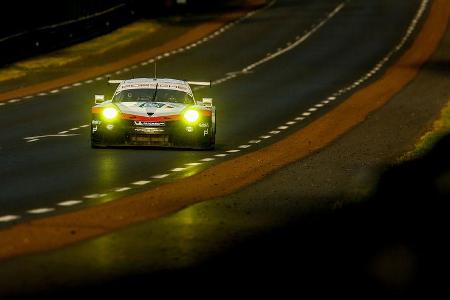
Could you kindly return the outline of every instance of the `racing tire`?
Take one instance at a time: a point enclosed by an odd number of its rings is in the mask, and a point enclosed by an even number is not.
[[[91,148],[94,149],[106,148],[109,146],[107,145],[99,144],[94,142],[94,141],[91,140]]]
[[[108,146],[96,144],[95,143],[91,143],[91,148],[94,149],[98,149],[105,148]]]
[[[91,138],[90,142],[91,146],[92,149],[107,148],[108,146],[109,145],[99,143],[98,140],[96,141],[91,133]]]

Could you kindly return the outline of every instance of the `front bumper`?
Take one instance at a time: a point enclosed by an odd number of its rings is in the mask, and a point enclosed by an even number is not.
[[[192,148],[201,147],[211,141],[211,122],[203,121],[193,124],[188,124],[183,121],[173,121],[154,124],[149,123],[136,125],[135,121],[123,120],[115,122],[108,122],[100,120],[94,117],[91,126],[91,135],[92,143],[96,145],[111,146],[143,146],[166,147],[187,147]]]

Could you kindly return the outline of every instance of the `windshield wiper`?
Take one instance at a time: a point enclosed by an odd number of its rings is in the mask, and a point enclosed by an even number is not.
[[[154,94],[152,98],[152,101],[150,102],[154,102],[156,99],[157,92],[158,90],[158,86],[159,82],[158,84],[157,82]]]

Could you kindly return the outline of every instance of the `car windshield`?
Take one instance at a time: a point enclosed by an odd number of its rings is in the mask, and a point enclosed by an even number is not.
[[[184,92],[176,90],[164,89],[131,89],[127,90],[124,90],[117,94],[113,98],[113,102],[117,103],[126,102],[167,102],[176,103],[191,104],[195,104],[193,98],[188,94]]]

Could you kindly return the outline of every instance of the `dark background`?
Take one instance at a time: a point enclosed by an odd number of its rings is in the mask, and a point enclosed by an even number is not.
[[[185,4],[177,4],[176,0],[75,0],[57,2],[49,0],[33,1],[23,1],[19,0],[6,4],[2,4],[2,14],[0,18],[0,66],[25,58],[60,48],[104,34],[140,18],[159,18],[172,15],[203,14],[213,10],[222,9],[227,5],[240,1],[217,0],[213,1],[199,0],[187,0]]]

